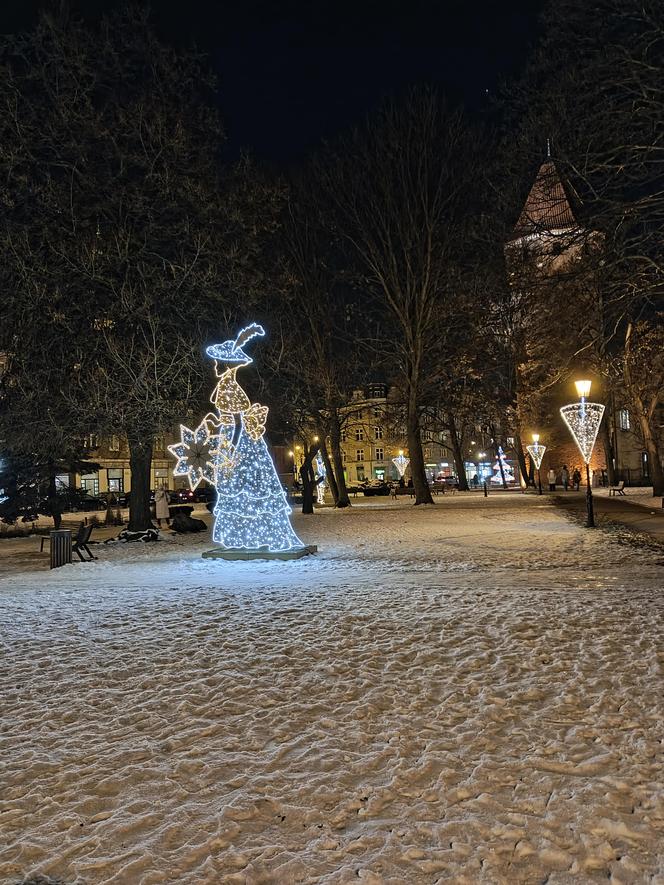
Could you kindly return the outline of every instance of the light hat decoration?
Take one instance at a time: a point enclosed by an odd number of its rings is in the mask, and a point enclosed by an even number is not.
[[[263,327],[257,324],[253,324],[241,330],[235,340],[228,340],[221,343],[209,346],[206,350],[206,354],[216,360],[230,364],[243,365],[247,365],[253,362],[252,358],[247,355],[241,347],[256,336],[264,336],[265,334]]]

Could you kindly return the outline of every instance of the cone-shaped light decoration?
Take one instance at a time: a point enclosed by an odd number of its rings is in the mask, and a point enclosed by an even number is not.
[[[603,404],[583,401],[565,406],[560,409],[561,415],[572,435],[586,465],[590,462],[592,453],[605,408]]]
[[[398,456],[392,459],[392,461],[395,465],[400,477],[403,477],[410,461],[409,458],[404,457],[403,452],[400,452]]]
[[[535,466],[535,468],[539,470],[541,465],[544,454],[546,450],[546,446],[541,445],[537,442],[532,445],[528,445],[526,448]]]

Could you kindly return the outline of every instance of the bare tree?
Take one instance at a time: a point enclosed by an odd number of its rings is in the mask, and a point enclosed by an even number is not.
[[[374,322],[383,328],[377,342],[382,361],[389,361],[405,397],[406,430],[416,504],[433,503],[427,483],[421,437],[421,409],[440,379],[439,366],[445,362],[448,336],[459,320],[456,307],[457,281],[454,270],[459,251],[463,248],[463,229],[475,170],[473,142],[462,114],[448,109],[431,91],[412,93],[404,103],[385,105],[376,116],[338,145],[334,153],[320,162],[320,172],[329,202],[337,212],[338,228],[357,263],[357,282],[370,301],[366,325],[370,330]]]
[[[1,125],[4,215],[2,243],[10,292],[9,317],[25,314],[27,293],[39,289],[49,301],[54,324],[46,340],[24,339],[26,346],[48,348],[51,337],[63,334],[66,348],[54,341],[51,377],[41,376],[44,392],[65,379],[72,412],[97,433],[125,433],[129,443],[132,474],[130,529],[142,529],[150,524],[150,464],[154,437],[196,407],[202,394],[201,344],[231,314],[243,314],[248,304],[232,300],[262,231],[272,223],[263,185],[253,183],[246,165],[222,171],[217,160],[223,135],[214,100],[213,81],[196,53],[174,51],[158,41],[144,11],[125,11],[95,26],[84,26],[66,17],[43,17],[33,33],[5,39],[2,48]]]

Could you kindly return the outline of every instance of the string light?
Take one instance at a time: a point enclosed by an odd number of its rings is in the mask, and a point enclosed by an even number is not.
[[[547,446],[541,445],[536,440],[533,445],[528,445],[526,448],[537,470],[540,469],[544,454]]]
[[[215,360],[215,371],[218,381],[211,398],[216,411],[208,413],[195,431],[181,425],[181,441],[168,449],[178,460],[173,474],[177,476],[187,476],[192,490],[204,479],[216,486],[217,496],[214,508],[213,540],[228,550],[267,550],[271,552],[281,552],[304,546],[293,530],[288,517],[291,511],[264,438],[268,408],[251,401],[236,379],[238,369],[254,362],[243,350],[243,345],[255,337],[266,334],[261,326],[253,324],[241,330],[236,339],[209,346],[205,352]]]
[[[581,402],[567,405],[560,409],[561,415],[576,443],[585,464],[589,464],[605,408],[603,404],[586,401],[582,398]]]
[[[401,477],[402,479],[410,462],[410,459],[405,457],[402,451],[400,451],[398,456],[392,459],[392,463],[394,464],[399,474],[400,479]]]

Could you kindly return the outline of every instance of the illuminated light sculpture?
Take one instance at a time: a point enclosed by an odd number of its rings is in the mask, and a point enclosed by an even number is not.
[[[497,452],[498,454],[498,458],[493,466],[493,470],[496,471],[490,478],[490,483],[503,484],[503,476],[506,483],[515,483],[515,477],[512,467],[507,462],[502,446],[498,446]]]
[[[542,495],[541,474],[540,470],[543,457],[547,446],[539,445],[539,434],[532,434],[533,444],[526,447],[536,469],[538,474],[538,486],[539,494]]]
[[[178,459],[173,475],[187,476],[192,490],[204,479],[216,486],[217,496],[213,511],[214,518],[213,539],[220,547],[202,554],[206,558],[243,559],[254,558],[296,558],[316,551],[315,547],[303,545],[293,530],[289,518],[291,511],[264,438],[268,408],[251,401],[236,379],[237,370],[254,362],[242,349],[252,338],[266,334],[261,326],[253,324],[240,331],[238,338],[207,347],[206,353],[215,360],[215,372],[218,382],[211,397],[215,410],[207,414],[195,431],[181,425],[181,441],[167,448]]]
[[[574,382],[580,399],[579,403],[568,404],[560,409],[561,416],[573,437],[582,456],[586,470],[586,481],[587,527],[595,527],[589,465],[605,408],[604,404],[589,402],[585,399],[590,394],[591,382],[587,380]]]
[[[325,500],[326,478],[327,474],[326,469],[322,456],[319,451],[316,456],[316,463],[317,479],[319,480],[316,487],[317,499],[317,503],[320,505],[324,504]]]
[[[398,456],[392,459],[392,462],[395,466],[398,472],[400,478],[403,478],[406,470],[411,460],[403,455],[403,451],[400,451]]]

